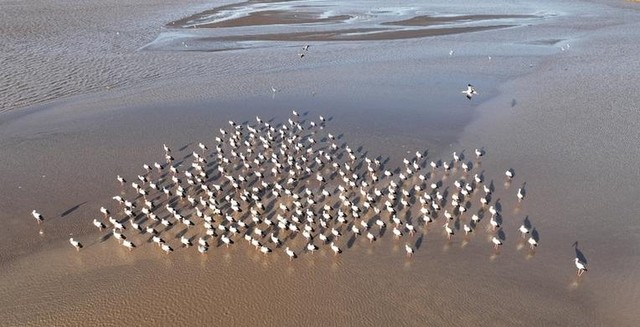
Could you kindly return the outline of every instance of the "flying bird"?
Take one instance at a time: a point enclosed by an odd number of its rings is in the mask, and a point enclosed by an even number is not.
[[[472,99],[473,95],[477,95],[478,93],[475,89],[473,85],[469,84],[467,85],[467,89],[460,92],[463,94],[470,100]]]

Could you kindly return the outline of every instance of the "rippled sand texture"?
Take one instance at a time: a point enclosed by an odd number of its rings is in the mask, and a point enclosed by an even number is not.
[[[163,22],[180,17],[184,12],[177,14],[176,5],[168,0],[130,2],[126,6],[116,1],[101,2],[97,4],[89,1],[71,3],[52,1],[29,3],[18,1],[2,1],[0,13],[0,32],[3,42],[2,55],[0,59],[2,66],[0,89],[0,112],[53,99],[90,92],[105,92],[120,87],[124,88],[154,81],[171,76],[176,78],[180,74],[197,68],[198,63],[182,64],[177,59],[172,66],[162,65],[164,59],[151,55],[138,53],[136,49],[155,38]]]
[[[325,2],[284,1],[275,3],[247,2],[224,6],[202,12],[167,24],[168,30],[145,49],[172,49],[178,41],[194,50],[204,51],[247,48],[255,46],[265,46],[258,41],[350,41],[407,39],[482,31],[510,27],[541,20],[545,16],[531,15],[497,15],[493,14],[481,15],[423,15],[419,13],[430,10],[430,6],[425,4],[414,6],[372,9],[357,2],[348,4]],[[189,29],[198,29],[189,40],[189,45],[185,44],[185,37],[190,33]],[[246,30],[246,27],[259,27],[259,34]]]

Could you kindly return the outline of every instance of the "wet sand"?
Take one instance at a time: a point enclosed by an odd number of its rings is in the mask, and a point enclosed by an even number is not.
[[[639,127],[635,96],[637,36],[627,31],[637,27],[637,9],[586,3],[583,8],[539,26],[454,35],[437,38],[346,44],[314,43],[304,61],[297,60],[298,48],[270,47],[235,52],[195,53],[188,51],[133,51],[153,39],[154,33],[128,40],[124,50],[110,51],[103,70],[121,72],[96,84],[90,73],[84,83],[59,84],[53,94],[33,80],[36,96],[25,104],[59,99],[26,108],[14,103],[15,89],[3,89],[4,112],[0,116],[1,180],[0,219],[5,227],[0,231],[0,320],[9,326],[112,324],[114,319],[133,324],[214,323],[284,325],[531,325],[635,326],[640,320],[634,306],[640,297],[639,284],[636,184],[631,170]],[[429,149],[429,159],[449,159],[452,152],[484,147],[487,152],[480,168],[495,181],[503,206],[505,245],[496,256],[484,230],[472,235],[464,247],[460,231],[448,243],[439,226],[396,242],[389,235],[372,244],[360,238],[338,258],[327,248],[289,263],[282,251],[265,257],[243,242],[229,249],[213,247],[207,256],[181,249],[166,257],[140,236],[132,236],[143,245],[130,253],[111,238],[102,242],[90,222],[120,189],[114,177],[119,173],[131,178],[142,171],[142,164],[160,160],[163,142],[185,157],[202,141],[211,140],[227,120],[250,121],[257,114],[270,120],[285,121],[291,109],[332,118],[326,126],[355,148],[392,158],[390,166],[400,165],[402,158],[420,149]],[[93,60],[60,63],[53,54],[24,49],[25,53],[53,58],[51,67],[34,69],[54,83],[60,67],[68,67],[71,77],[91,69]],[[526,214],[540,233],[540,247],[533,253],[518,248],[517,228]],[[573,265],[575,241],[588,262],[589,272],[577,279]],[[458,91],[468,82],[474,83],[482,94],[469,102]],[[29,213],[34,208],[44,213],[43,236]],[[70,232],[88,246],[78,253],[67,242]],[[509,185],[503,184],[502,174],[506,168],[515,168],[517,178]],[[416,245],[421,242],[413,258],[404,257],[403,240]],[[526,181],[527,199],[518,206],[514,191]],[[172,14],[136,24],[163,25]],[[141,13],[158,12],[150,5],[137,7]],[[591,15],[592,20],[576,22],[574,15]],[[114,44],[108,40],[96,40],[93,45]],[[115,85],[109,91],[94,85]],[[271,85],[281,90],[272,95]]]

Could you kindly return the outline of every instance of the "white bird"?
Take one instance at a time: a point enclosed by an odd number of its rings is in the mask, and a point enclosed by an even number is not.
[[[407,243],[405,244],[405,248],[407,255],[408,256],[412,256],[413,252],[414,252],[413,248]]]
[[[447,239],[450,239],[453,234],[454,236],[454,230],[449,227],[448,222],[442,226],[444,227],[444,228],[447,234]]]
[[[37,210],[33,210],[32,213],[32,215],[37,221],[39,225],[43,220],[43,216],[39,213],[35,211]]]
[[[292,259],[296,257],[296,256],[295,252],[289,249],[289,247],[287,247],[285,248],[285,252],[289,257],[291,262]]]
[[[517,194],[517,195],[519,202],[523,200],[525,196],[525,194],[522,188],[519,188]]]
[[[221,238],[222,242],[226,244],[226,247],[230,247],[228,246],[233,243],[229,237],[225,235],[222,235]]]
[[[449,212],[447,211],[449,210],[445,210],[444,215],[448,220],[453,220],[454,216]]]
[[[93,220],[93,225],[97,227],[101,232],[103,228],[106,228],[106,225],[96,219]]]
[[[327,236],[321,233],[319,234],[318,235],[319,238],[325,245],[328,240]]]
[[[586,271],[587,271],[586,265],[584,263],[580,262],[580,261],[576,256],[575,261],[575,265],[577,269],[577,275],[580,276]]]
[[[376,239],[376,238],[371,232],[367,232],[367,237],[370,241],[371,242],[375,241]]]
[[[308,252],[314,253],[314,251],[318,249],[318,247],[311,243],[308,243],[306,248]]]
[[[498,227],[499,229],[500,225],[494,217],[492,216],[490,220],[490,225],[492,226],[492,230],[495,231]]]
[[[527,228],[523,223],[519,228],[519,230],[521,233],[522,238],[525,238],[525,235],[529,233],[530,232],[529,228]]]
[[[356,237],[359,235],[360,235],[360,231],[356,225],[354,225],[356,224],[352,225],[351,229],[353,233]]]
[[[124,241],[123,241],[122,245],[129,249],[130,252],[133,248],[137,247],[135,245],[135,244],[130,241],[126,240]]]
[[[484,155],[484,151],[476,148],[475,151],[476,156],[478,159]]]
[[[477,224],[479,222],[480,218],[477,214],[473,214],[471,218],[474,223]]]
[[[130,220],[130,223],[133,229],[137,230],[141,232],[143,231],[143,230],[140,224],[135,222],[132,220]]]
[[[472,99],[473,95],[477,95],[478,93],[475,89],[473,85],[469,84],[467,85],[467,89],[462,91],[461,93],[463,94],[470,100]]]
[[[280,243],[280,241],[272,232],[270,235],[271,242],[272,242],[277,245],[281,244]]]
[[[505,171],[505,176],[510,180],[514,177],[514,173],[513,169],[507,169],[509,170]]]
[[[168,253],[173,251],[173,250],[168,244],[164,243],[162,243],[161,248],[164,252],[168,254]]]
[[[402,236],[402,232],[394,226],[393,231],[394,237],[397,239],[401,237]]]
[[[199,245],[198,247],[198,251],[202,254],[205,254],[208,250],[208,246],[203,245]]]
[[[77,241],[72,238],[70,238],[69,241],[71,245],[75,247],[78,252],[83,246],[80,242]]]
[[[260,252],[264,253],[265,254],[269,253],[270,251],[271,253],[271,249],[263,245],[261,245],[260,248]]]
[[[465,232],[465,235],[469,235],[467,234],[473,231],[470,226],[469,226],[466,224],[464,224],[463,228]]]
[[[533,250],[536,246],[537,248],[538,243],[533,237],[530,237],[527,242],[529,243],[530,247]]]
[[[342,252],[340,248],[336,245],[335,246],[334,242],[331,242],[330,246],[334,253],[334,255],[336,255]]]
[[[492,236],[492,241],[494,245],[494,249],[495,249],[499,248],[497,247],[503,244],[502,241],[498,238],[494,236],[493,238]]]
[[[120,241],[125,240],[126,240],[126,238],[123,234],[119,232],[115,229],[112,232],[114,237],[118,240]]]
[[[182,236],[180,240],[183,245],[188,248],[188,247],[192,245],[189,239],[184,236]]]

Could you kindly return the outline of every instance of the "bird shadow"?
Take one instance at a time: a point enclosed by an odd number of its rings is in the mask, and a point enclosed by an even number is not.
[[[500,201],[502,201],[498,198],[495,203],[494,206],[497,211],[500,212],[502,211],[502,205]]]
[[[512,108],[516,106],[517,104],[517,102],[515,98],[511,100],[511,106]]]
[[[538,229],[533,228],[531,232],[531,238],[532,238],[537,242],[539,242],[540,238],[539,233],[537,230]]]
[[[356,238],[355,234],[354,236],[353,234],[348,241],[347,244],[347,248],[350,249],[351,249],[355,242]]]
[[[415,247],[416,249],[420,249],[421,246],[423,242],[424,237],[424,233],[422,234],[421,234],[419,238],[416,240]]]
[[[497,238],[501,240],[501,241],[505,241],[506,240],[506,236],[505,232],[501,229],[500,229],[497,234]]]
[[[110,231],[104,235],[101,238],[100,236],[99,242],[101,243],[106,241],[114,234],[112,233],[114,232]]]
[[[583,253],[578,247],[578,241],[575,241],[572,246],[574,247],[575,251],[575,255],[579,260],[585,264],[588,264],[588,261],[586,257]]]
[[[176,240],[178,238],[180,238],[186,234],[188,230],[188,228],[185,228],[183,229],[176,234],[175,236]]]
[[[385,234],[387,229],[386,224],[384,227],[380,228],[379,237],[382,238]]]
[[[499,226],[502,225],[503,222],[501,214],[497,213],[494,218],[494,219]]]
[[[78,209],[83,205],[87,203],[87,201],[85,201],[83,202],[78,204],[66,210],[60,214],[60,218],[62,218],[72,213]]]

